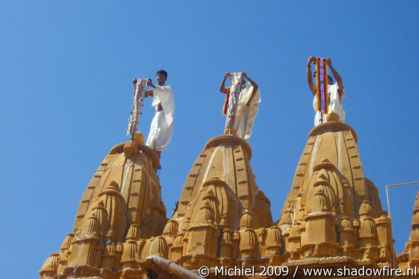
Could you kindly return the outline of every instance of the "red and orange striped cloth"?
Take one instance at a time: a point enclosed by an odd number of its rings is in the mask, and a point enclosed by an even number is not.
[[[223,115],[227,115],[228,108],[228,104],[230,92],[230,87],[226,87],[226,96],[225,101],[223,107],[222,113]]]
[[[328,81],[327,66],[326,59],[317,57],[316,60],[316,77],[317,85],[316,90],[317,106],[317,110],[326,114],[328,113],[329,98],[328,93]]]

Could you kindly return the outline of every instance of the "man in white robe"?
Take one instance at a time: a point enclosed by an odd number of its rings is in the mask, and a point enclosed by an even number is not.
[[[166,148],[170,142],[172,137],[175,106],[172,88],[170,85],[166,85],[165,83],[167,79],[167,72],[163,70],[159,70],[157,73],[157,81],[158,85],[154,85],[150,78],[147,85],[154,89],[146,91],[146,96],[153,96],[152,105],[157,110],[151,123],[150,130],[146,143],[146,145],[155,150],[158,154],[160,156],[162,150]]]
[[[327,117],[332,112],[338,115],[341,122],[344,122],[345,118],[345,113],[343,109],[342,100],[346,96],[343,90],[343,85],[342,80],[340,76],[337,72],[332,65],[332,61],[329,57],[326,62],[329,67],[336,82],[337,83],[333,84],[333,79],[328,75],[328,90],[329,102],[328,109],[328,113],[326,116],[323,112],[317,111],[318,106],[317,102],[318,102],[316,95],[316,86],[313,81],[313,76],[311,70],[311,64],[315,62],[315,57],[309,56],[307,64],[307,79],[309,87],[313,95],[314,95],[313,104],[314,109],[316,112],[314,120],[314,126],[327,122]]]
[[[233,128],[236,132],[237,136],[247,141],[249,140],[251,135],[254,121],[256,116],[258,112],[258,107],[261,100],[260,95],[260,91],[258,85],[243,72],[242,75],[241,86]],[[230,91],[229,87],[225,88],[225,82],[230,73],[226,73],[220,86],[220,92],[226,94],[226,102],[224,106],[223,113],[226,114],[226,105]],[[245,82],[244,78],[245,78],[249,81]]]

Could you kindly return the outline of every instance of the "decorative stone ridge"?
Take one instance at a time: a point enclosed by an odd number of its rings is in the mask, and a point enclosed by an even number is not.
[[[356,143],[357,143],[358,139],[357,135],[354,129],[348,125],[342,122],[338,121],[333,121],[331,122],[327,122],[319,125],[313,128],[309,134],[309,137],[314,136],[316,136],[322,134],[326,132],[335,132],[348,130],[351,131]]]
[[[206,143],[205,148],[205,149],[217,146],[221,144],[231,143],[232,144],[240,144],[243,148],[245,151],[247,155],[249,160],[251,159],[252,155],[252,151],[250,147],[246,141],[236,136],[224,135],[220,136],[218,136],[211,139]]]
[[[158,154],[152,149],[149,147],[145,145],[140,145],[140,147],[141,151],[142,151],[149,156],[153,163],[153,167],[156,169],[160,168],[160,162]]]

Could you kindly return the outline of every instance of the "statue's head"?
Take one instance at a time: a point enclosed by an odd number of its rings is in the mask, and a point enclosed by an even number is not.
[[[156,78],[159,86],[164,85],[164,84],[167,79],[168,74],[167,73],[165,70],[160,70],[156,72],[157,76]]]
[[[243,85],[245,84],[245,81],[243,77],[241,77],[240,84]]]

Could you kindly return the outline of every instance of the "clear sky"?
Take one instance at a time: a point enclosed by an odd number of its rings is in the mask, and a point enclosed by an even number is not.
[[[259,187],[272,202],[271,209],[274,221],[278,220],[286,196],[289,192],[296,167],[313,124],[312,96],[306,83],[306,62],[309,55],[332,58],[335,67],[342,77],[347,97],[344,101],[347,123],[355,129],[359,138],[358,145],[365,174],[379,189],[382,206],[386,208],[385,185],[419,180],[418,139],[418,98],[419,1],[104,1],[14,1],[0,1],[0,175],[1,179],[0,222],[0,278],[35,278],[45,259],[59,248],[67,233],[71,232],[77,208],[89,181],[112,146],[128,140],[125,135],[132,97],[132,78],[155,77],[155,71],[163,67],[169,72],[168,81],[174,88],[176,110],[173,140],[162,156],[160,178],[164,202],[170,218],[191,166],[209,139],[223,133],[224,118],[221,114],[224,97],[217,91],[224,72],[246,71],[260,86],[262,101],[249,144],[253,150],[252,166]],[[393,221],[393,235],[397,252],[402,251],[410,233],[410,225],[417,186],[390,190]],[[146,100],[139,129],[147,136],[153,113],[150,100]]]

